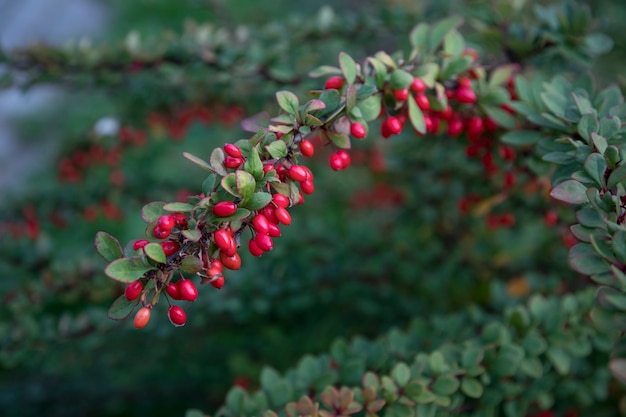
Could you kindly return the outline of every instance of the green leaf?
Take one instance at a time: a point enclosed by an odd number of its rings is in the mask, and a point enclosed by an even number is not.
[[[249,155],[245,162],[244,169],[252,175],[256,181],[260,181],[264,178],[263,164],[260,157],[257,147],[255,145],[251,150]]]
[[[621,230],[613,235],[612,241],[612,245],[613,251],[618,260],[622,262],[626,261],[626,232]]]
[[[350,149],[351,147],[350,137],[344,134],[330,131],[327,131],[326,134],[331,142],[338,148],[343,149]]]
[[[626,163],[623,163],[617,167],[609,176],[609,178],[606,184],[606,186],[610,189],[614,187],[626,179]]]
[[[379,94],[377,94],[369,97],[362,101],[357,104],[357,108],[361,110],[362,118],[366,121],[372,121],[377,119],[380,113],[381,109],[381,98]]]
[[[282,379],[280,375],[276,370],[268,366],[262,368],[260,376],[260,383],[262,388],[267,391],[278,384]]]
[[[339,62],[341,70],[348,84],[352,84],[355,82],[357,73],[356,64],[351,56],[344,52],[340,52],[339,57]]]
[[[422,134],[426,134],[426,129],[424,116],[422,110],[418,106],[414,100],[410,98],[408,101],[409,113],[409,118],[413,127],[418,133]]]
[[[243,207],[253,211],[259,210],[267,205],[272,199],[272,194],[265,192],[255,192],[245,204],[241,204]]]
[[[105,232],[99,231],[96,235],[94,241],[95,248],[98,254],[105,260],[109,262],[113,261],[116,259],[123,257],[123,252],[121,246],[119,242],[116,238],[109,234]]]
[[[287,154],[287,148],[285,143],[281,140],[277,140],[266,146],[265,148],[272,158],[277,159],[284,158]]]
[[[210,165],[213,171],[219,175],[224,176],[228,174],[228,172],[224,166],[225,155],[222,148],[215,148],[212,152],[210,156]]]
[[[426,23],[419,23],[412,29],[409,35],[409,39],[412,47],[418,51],[423,51],[428,45],[428,38],[430,31],[430,26]]]
[[[220,183],[222,188],[231,195],[235,197],[241,197],[238,191],[237,186],[237,181],[235,173],[231,173],[222,178]]]
[[[184,152],[183,153],[184,157],[198,166],[208,171],[213,172],[214,170],[212,166],[208,163],[202,159],[190,153]]]
[[[614,377],[623,384],[626,384],[626,359],[616,358],[609,361],[609,368]]]
[[[439,76],[439,71],[440,69],[438,63],[428,62],[418,68],[415,74],[418,77],[430,88],[434,88],[436,84],[436,81]]]
[[[543,366],[541,361],[536,357],[527,357],[522,360],[520,367],[520,370],[527,375],[533,378],[541,378],[543,375]]]
[[[206,414],[200,410],[196,409],[188,409],[186,412],[184,417],[206,417]]]
[[[128,283],[140,278],[153,267],[135,263],[137,262],[130,258],[120,258],[108,264],[104,271],[107,276],[115,280]]]
[[[163,206],[163,209],[170,212],[188,212],[193,210],[194,206],[188,203],[178,202],[171,202],[173,203],[168,203]]]
[[[607,140],[602,136],[598,134],[594,133],[591,133],[591,139],[598,152],[603,155],[608,146]]]
[[[148,257],[159,263],[166,263],[166,257],[162,247],[159,243],[149,243],[144,247],[144,251]]]
[[[536,356],[542,354],[547,348],[547,342],[537,331],[528,332],[522,341],[522,345],[524,349],[528,354]],[[535,318],[543,319],[545,310],[545,303],[538,307],[537,302],[538,300],[542,300],[542,298],[536,297],[531,300],[534,300],[534,304],[535,310],[531,309],[531,312]]]
[[[582,204],[588,202],[588,198],[586,194],[587,187],[575,180],[568,180],[559,184],[550,191],[550,196],[558,200],[571,204]]]
[[[411,376],[411,372],[409,367],[404,363],[400,362],[393,368],[390,375],[395,381],[398,387],[404,387],[409,381]]]
[[[342,73],[340,69],[336,67],[327,65],[322,65],[311,71],[308,75],[309,77],[314,78],[324,77],[332,75],[338,75]]]
[[[444,38],[444,54],[454,57],[459,56],[464,52],[465,48],[465,41],[463,37],[456,29],[452,29]]]
[[[569,251],[568,260],[571,267],[576,271],[582,274],[587,275],[603,274],[604,273],[610,272],[610,267],[606,261],[598,255],[590,244],[584,243],[580,243],[573,246]]]
[[[531,145],[536,143],[543,138],[543,134],[539,131],[528,131],[520,130],[506,133],[501,137],[501,141],[507,144],[516,145]]]
[[[566,353],[564,349],[556,346],[552,346],[548,349],[547,354],[548,358],[554,367],[557,372],[561,375],[567,375],[569,371],[571,364],[571,360],[570,356]]]
[[[459,17],[451,17],[442,20],[435,24],[429,34],[428,45],[430,51],[435,51],[449,32],[454,29],[460,27],[463,22],[463,19]]]
[[[186,229],[181,232],[184,237],[189,240],[193,242],[198,242],[201,238],[201,232],[197,229]]]
[[[210,195],[214,190],[215,185],[217,179],[215,174],[211,174],[207,176],[207,178],[203,181],[202,188],[202,192],[206,195]]]
[[[483,110],[487,113],[487,115],[499,125],[507,129],[515,129],[517,125],[517,121],[515,117],[500,108],[491,106],[481,106]]]
[[[280,108],[288,114],[295,116],[298,116],[299,104],[298,97],[293,93],[289,91],[284,90],[276,93],[276,99]]]
[[[586,227],[593,228],[602,228],[606,229],[605,217],[602,213],[595,209],[590,207],[585,207],[576,212],[576,218],[579,223]]]
[[[454,394],[458,390],[460,385],[460,381],[455,377],[451,375],[445,375],[436,379],[435,383],[433,385],[432,389],[434,393],[439,395],[448,396]]]
[[[244,404],[245,392],[240,386],[235,386],[230,389],[226,395],[225,400],[225,404],[229,411],[234,415],[241,415],[243,407]]]
[[[452,77],[465,71],[471,67],[473,63],[473,59],[468,56],[462,56],[445,63],[440,73],[440,77],[442,80],[446,80]]]
[[[357,99],[357,89],[356,85],[352,84],[350,84],[346,89],[345,95],[346,101],[346,109],[349,113],[356,105]]]
[[[429,358],[429,362],[428,362],[432,372],[435,374],[440,374],[444,373],[448,371],[449,367],[446,363],[443,354],[439,351],[435,351],[430,354]]]
[[[141,213],[143,220],[148,223],[151,223],[155,221],[162,215],[167,213],[163,208],[166,203],[161,201],[152,202],[147,204],[143,206]]]
[[[506,84],[516,70],[516,66],[512,64],[508,64],[506,65],[502,65],[498,67],[492,71],[489,79],[488,86],[491,87],[501,86]]]
[[[378,89],[382,89],[386,80],[387,73],[387,69],[383,63],[379,60],[373,57],[369,57],[366,62],[372,66],[374,70],[374,74],[376,85]]]
[[[472,346],[467,346],[463,351],[461,363],[464,368],[468,368],[477,365],[481,363],[483,359],[484,353],[483,349],[478,347]]]
[[[596,153],[591,153],[586,159],[584,165],[584,169],[595,182],[601,187],[603,187],[605,183],[605,173],[607,168],[607,164],[605,159],[603,155]]]
[[[589,99],[585,96],[579,95],[573,93],[572,96],[581,115],[594,116],[594,120],[595,118],[595,111]],[[589,139],[587,136],[587,140]],[[582,122],[582,117],[581,120]]]
[[[256,182],[253,176],[248,172],[244,170],[237,170],[235,173],[236,185],[238,194],[240,195],[242,199],[241,204],[245,206],[245,205],[249,200],[252,196],[256,189]]]
[[[244,219],[250,216],[251,213],[249,209],[239,207],[233,215],[226,217],[220,217],[219,220],[221,222],[231,222]]]
[[[108,318],[114,320],[123,320],[127,318],[133,311],[138,302],[137,300],[129,301],[126,298],[124,294],[115,299],[108,310],[107,315]]]
[[[400,69],[396,69],[391,73],[389,81],[390,87],[393,89],[404,89],[409,88],[413,80],[414,76],[406,71]]]
[[[511,376],[516,373],[525,355],[524,349],[519,346],[511,344],[503,344],[498,352],[495,362],[493,364],[493,371],[500,376]]]
[[[196,274],[204,269],[203,262],[196,256],[185,256],[181,262],[180,267],[183,272],[191,274]]]
[[[467,396],[475,399],[479,398],[483,395],[484,389],[482,384],[478,380],[474,378],[464,377],[461,382],[461,386],[460,387],[462,392]]]

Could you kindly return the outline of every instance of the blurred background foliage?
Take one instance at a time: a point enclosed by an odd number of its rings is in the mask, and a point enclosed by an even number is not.
[[[486,62],[501,63],[511,56],[510,37],[497,37],[497,30],[521,31],[541,25],[541,14],[529,6],[515,18],[529,26],[498,20],[497,10],[508,1],[400,0],[322,2],[186,0],[115,1],[105,3],[109,18],[106,30],[92,42],[77,41],[63,50],[41,46],[0,51],[3,85],[33,94],[43,86],[54,85],[58,93],[53,103],[10,118],[11,135],[25,144],[30,163],[28,173],[13,179],[4,189],[0,209],[0,408],[15,416],[81,416],[182,415],[187,408],[216,409],[232,384],[254,385],[263,364],[283,371],[304,354],[325,352],[336,337],[375,336],[416,317],[455,312],[474,304],[496,311],[519,302],[530,293],[561,294],[583,287],[587,281],[569,269],[566,258],[572,214],[547,198],[548,186],[495,155],[503,170],[516,170],[517,184],[503,188],[504,172],[488,177],[479,159],[467,158],[464,140],[441,137],[416,138],[408,133],[385,143],[374,136],[355,145],[352,168],[342,173],[330,172],[323,149],[311,161],[318,191],[293,211],[294,220],[270,254],[258,259],[245,256],[243,270],[227,274],[224,289],[201,288],[199,301],[186,307],[189,323],[180,329],[168,325],[164,305],[159,305],[149,327],[137,332],[129,322],[112,322],[105,317],[109,303],[124,289],[102,275],[103,263],[92,250],[93,235],[102,229],[126,242],[144,235],[139,212],[143,204],[153,200],[173,201],[198,192],[205,175],[181,157],[182,151],[206,156],[212,148],[245,137],[238,122],[264,109],[275,109],[273,92],[286,86],[301,95],[322,83],[305,75],[317,65],[334,64],[342,49],[358,59],[381,49],[391,52],[407,47],[407,33],[417,23],[459,13],[466,18],[465,33]],[[585,63],[601,84],[624,83],[625,45],[621,24],[626,16],[620,0],[578,3],[593,10],[592,26],[614,38],[614,48],[594,62],[581,56],[575,70]],[[547,54],[547,45],[522,57],[526,66],[554,73],[564,70],[566,52]]]

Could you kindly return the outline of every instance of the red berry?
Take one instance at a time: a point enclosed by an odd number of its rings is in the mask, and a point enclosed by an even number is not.
[[[516,178],[514,173],[512,172],[508,172],[505,174],[504,181],[504,185],[506,188],[510,188],[514,186],[516,182]]]
[[[409,90],[410,89],[407,88],[403,89],[396,89],[393,91],[394,97],[396,101],[401,102],[406,101],[409,95]]]
[[[225,160],[224,161],[224,165],[226,168],[235,169],[239,168],[243,163],[243,158],[239,157],[226,156]]]
[[[168,316],[170,321],[174,326],[179,327],[185,325],[186,321],[186,313],[181,307],[176,305],[171,305],[168,310]]]
[[[168,240],[169,241],[164,241],[160,243],[166,256],[170,256],[177,252],[180,248],[180,244],[174,241]]]
[[[446,108],[444,110],[436,111],[437,116],[440,118],[444,120],[449,120],[453,117],[454,113],[450,105],[448,104]]]
[[[225,254],[226,253],[220,251],[220,261],[222,262],[223,266],[227,268],[232,270],[236,270],[240,269],[241,265],[241,259],[238,253],[233,254],[235,255],[229,256]]]
[[[139,239],[141,240],[136,240],[133,244],[133,249],[135,250],[139,250],[144,248],[149,242],[148,240],[144,239]]]
[[[260,257],[264,252],[258,245],[255,239],[253,238],[249,240],[248,247],[249,251],[252,255],[256,257]]]
[[[214,205],[213,212],[216,216],[221,217],[227,217],[232,215],[236,213],[237,206],[234,202],[226,201],[221,201]]]
[[[174,227],[176,223],[175,219],[173,216],[169,215],[161,215],[157,220],[157,226],[161,228],[163,230],[169,230],[171,231]]]
[[[342,158],[338,155],[334,153],[330,155],[329,162],[331,169],[338,171],[343,169],[343,162]]]
[[[448,122],[448,128],[447,132],[450,137],[455,137],[459,135],[463,132],[464,126],[462,120],[458,118],[454,118]]]
[[[469,119],[467,123],[467,131],[468,135],[477,137],[478,136],[483,133],[484,129],[484,123],[482,118],[477,116],[474,116]]]
[[[430,110],[430,103],[427,96],[425,94],[421,93],[416,95],[415,95],[414,99],[419,108],[423,111],[427,111]]]
[[[326,81],[324,87],[324,89],[336,89],[338,90],[342,88],[344,83],[344,79],[340,76],[330,76]]]
[[[269,224],[268,233],[269,235],[274,238],[279,237],[281,236],[281,232],[280,229],[277,224],[271,223]]]
[[[255,215],[252,220],[252,226],[256,233],[268,233],[269,226],[269,222],[265,216],[263,214],[259,213],[260,214]]]
[[[383,137],[387,138],[392,135],[398,135],[402,130],[402,124],[399,118],[392,116],[390,116],[383,121],[381,128]]]
[[[544,223],[549,227],[554,227],[558,222],[558,216],[557,212],[553,210],[550,210],[545,213],[544,218]]]
[[[273,243],[272,238],[268,235],[270,234],[257,234],[254,240],[257,245],[257,246],[261,251],[266,252],[270,251],[273,247]]]
[[[515,149],[510,146],[504,145],[499,147],[499,153],[502,159],[506,161],[512,161],[516,158],[516,154]]]
[[[358,122],[354,122],[352,123],[351,124],[350,129],[352,136],[353,136],[358,139],[362,139],[365,138],[366,134],[366,130],[364,126],[360,123]]]
[[[151,309],[147,307],[143,306],[145,307],[140,308],[135,315],[133,322],[134,326],[134,327],[139,329],[145,327],[148,323],[150,319],[151,313]]]
[[[158,239],[164,239],[168,237],[172,231],[163,229],[158,226],[156,226],[153,231],[153,236]]]
[[[289,225],[291,224],[291,217],[287,209],[281,207],[277,207],[275,211],[275,215],[280,224]]]
[[[143,284],[141,280],[137,280],[132,282],[128,283],[125,289],[125,296],[128,301],[132,301],[137,299],[141,294],[144,288]]]
[[[306,180],[308,175],[307,171],[303,166],[295,165],[294,165],[289,168],[288,175],[292,180],[300,182]]]
[[[220,260],[219,259],[215,259],[211,261],[210,264],[209,268],[211,269],[215,269],[221,273],[223,270],[223,266]]]
[[[169,283],[166,287],[166,291],[167,293],[172,299],[177,300],[181,300],[181,295],[179,286],[175,283]]]
[[[235,158],[241,158],[242,154],[241,149],[237,146],[229,143],[224,145],[224,152],[229,156]]]
[[[313,181],[309,180],[306,180],[302,182],[301,181],[300,186],[302,193],[309,195],[313,193],[315,189]]]
[[[314,145],[311,141],[304,139],[299,144],[299,149],[301,153],[303,156],[308,158],[313,156],[315,151]]]
[[[234,239],[232,239],[232,241],[231,245],[227,248],[220,250],[224,253],[229,256],[231,256],[236,253],[238,248],[236,244]]]
[[[282,194],[277,193],[272,195],[272,199],[274,203],[276,206],[285,208],[289,207],[290,203],[290,201],[288,197]]]
[[[475,92],[470,88],[466,88],[462,87],[457,90],[456,95],[457,100],[461,103],[471,104],[476,102],[477,97],[476,96]]]
[[[275,168],[273,164],[264,164],[263,167],[263,171],[266,176],[270,171],[275,171]]]
[[[181,299],[186,301],[195,302],[198,296],[198,291],[196,285],[191,280],[187,279],[182,279],[178,284],[180,292]]]
[[[224,285],[225,281],[223,276],[220,276],[215,279],[211,280],[210,283],[213,287],[217,289],[221,289]]]
[[[340,149],[335,152],[341,159],[343,164],[343,169],[344,169],[350,166],[351,160],[350,156],[347,151],[343,150],[344,149]]]
[[[174,218],[176,227],[183,229],[187,227],[188,221],[187,215],[183,213],[177,212],[170,215]]]
[[[276,207],[269,205],[268,205],[261,210],[262,214],[266,217],[269,223],[277,224],[279,220],[277,220],[274,212]]]
[[[498,130],[499,126],[491,117],[485,117],[484,120],[484,124],[486,129],[491,132]]]
[[[472,88],[471,79],[467,77],[460,77],[458,80],[458,84],[459,88],[467,88],[471,89]]]
[[[233,237],[231,236],[229,232],[224,229],[217,229],[213,234],[213,238],[217,246],[222,250],[228,250],[234,243]]]
[[[417,78],[414,78],[410,87],[411,91],[415,92],[416,93],[420,93],[424,92],[426,88],[426,84],[421,79],[416,77]]]

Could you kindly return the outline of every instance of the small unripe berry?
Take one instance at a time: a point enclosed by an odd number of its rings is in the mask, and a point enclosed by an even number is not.
[[[336,89],[338,90],[342,88],[344,84],[344,79],[340,76],[330,76],[326,81],[324,87],[324,89]]]
[[[304,157],[311,157],[314,155],[315,149],[313,144],[311,141],[304,139],[306,140],[302,140],[299,144],[299,149],[301,153]]]
[[[151,313],[151,309],[147,307],[144,306],[138,310],[134,317],[133,323],[135,328],[139,329],[145,327],[148,323],[150,319]]]
[[[171,305],[168,310],[168,317],[170,321],[174,326],[179,327],[185,325],[186,321],[186,313],[181,307],[176,305]]]
[[[364,126],[360,123],[358,122],[354,122],[352,123],[351,124],[350,129],[352,136],[353,136],[358,139],[362,139],[365,138],[366,134],[366,130]]]
[[[187,279],[182,279],[178,284],[180,292],[181,299],[186,301],[195,302],[198,297],[198,291],[196,285],[191,280]]]
[[[144,239],[139,239],[141,240],[136,240],[133,244],[133,249],[135,250],[139,250],[144,248],[149,242],[148,240]]]
[[[237,209],[237,205],[233,202],[227,201],[221,201],[214,205],[213,210],[214,214],[219,217],[227,217],[235,214]]]
[[[128,301],[132,301],[137,299],[141,294],[143,290],[144,286],[141,280],[137,280],[132,282],[128,283],[125,289],[125,296]]]
[[[229,143],[224,145],[224,152],[229,156],[235,158],[241,158],[242,154],[241,150],[238,146]]]

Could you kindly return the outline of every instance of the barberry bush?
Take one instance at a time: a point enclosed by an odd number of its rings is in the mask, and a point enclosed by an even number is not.
[[[212,28],[192,27],[187,37],[161,48],[146,46],[135,35],[127,38],[123,52],[58,50],[52,62],[48,50],[35,49],[2,55],[8,65],[29,75],[48,74],[54,82],[85,82],[85,78],[56,78],[50,68],[66,65],[98,80],[105,91],[138,82],[140,96],[157,87],[166,99],[143,97],[134,125],[101,118],[88,139],[69,145],[57,168],[62,194],[20,205],[22,219],[4,223],[5,237],[16,265],[6,269],[27,276],[30,270],[44,270],[39,280],[7,291],[7,322],[18,326],[3,339],[3,365],[29,381],[29,370],[45,364],[49,376],[65,364],[50,364],[38,350],[57,345],[70,352],[54,352],[54,358],[68,360],[78,346],[94,348],[96,376],[116,379],[112,391],[120,396],[106,403],[110,413],[122,413],[135,396],[123,390],[159,392],[185,400],[188,416],[214,415],[367,416],[504,415],[615,415],[623,412],[623,387],[626,377],[621,335],[626,305],[623,138],[624,103],[621,89],[588,69],[613,43],[605,34],[594,32],[590,11],[580,2],[540,6],[502,1],[439,20],[417,18],[404,28],[400,47],[372,45],[374,52],[354,52],[344,47],[309,68],[285,76],[264,51],[259,62],[250,51],[252,37],[229,37]],[[313,29],[303,25],[281,52],[298,54],[298,40],[314,42],[321,22],[343,22],[323,8]],[[95,251],[50,247],[57,234],[85,243],[75,222],[90,224],[82,233],[95,235]],[[377,19],[347,20],[325,37],[381,26]],[[215,81],[194,72],[193,60],[209,56],[207,72],[217,74]],[[131,351],[135,353],[128,369],[99,369],[107,363],[123,363]],[[245,85],[259,85],[251,106]],[[22,260],[24,250],[36,243],[36,256]],[[82,362],[73,364],[66,375],[84,370]],[[237,120],[245,133],[226,131]],[[42,211],[47,210],[52,225],[42,224]],[[167,382],[165,387],[148,380],[155,375]],[[96,251],[107,263],[90,260]],[[121,376],[130,369],[141,377]]]

